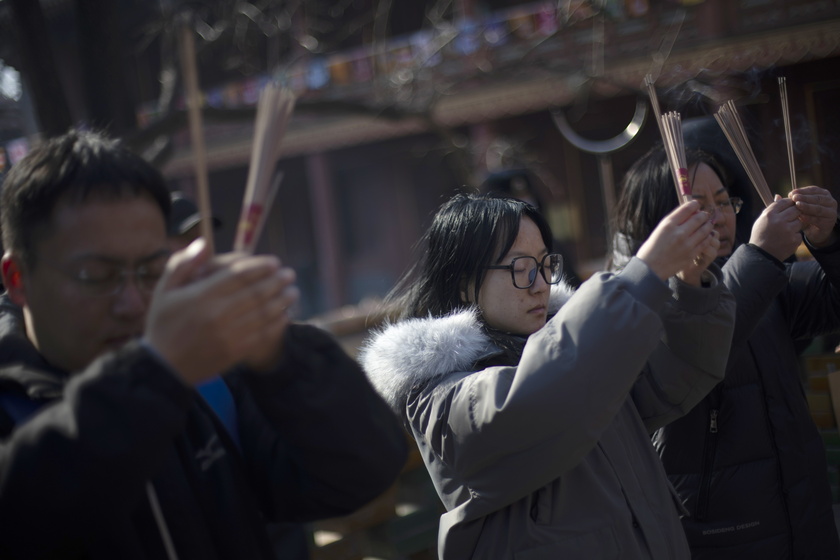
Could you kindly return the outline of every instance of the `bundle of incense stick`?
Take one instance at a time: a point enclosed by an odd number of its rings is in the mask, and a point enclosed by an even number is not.
[[[254,136],[249,170],[240,218],[233,250],[253,253],[266,220],[264,215],[268,210],[279,186],[282,175],[278,175],[272,182],[272,178],[278,150],[295,103],[295,96],[290,90],[270,83],[264,87],[260,94],[257,107]]]
[[[663,143],[671,169],[678,198],[681,204],[692,200],[692,193],[691,186],[689,181],[681,122],[681,115],[677,112],[669,112],[660,116],[661,129],[663,133]]]
[[[273,179],[263,202],[263,210],[260,214],[254,230],[255,234],[250,242],[250,245],[246,245],[244,249],[253,254],[257,243],[267,221],[269,213],[284,175],[283,172],[277,172]]]
[[[691,190],[686,167],[686,161],[680,114],[676,112],[670,112],[666,114],[661,113],[652,76],[647,74],[644,81],[666,153],[680,204],[691,200]]]
[[[783,115],[786,143],[788,155],[791,184],[791,189],[795,189],[797,184],[796,179],[794,155],[793,146],[791,125],[785,77],[779,77],[778,80],[780,91],[780,95]]]
[[[727,100],[714,115],[716,119],[742,164],[751,182],[761,198],[766,207],[773,203],[773,196],[764,177],[748,139],[746,131],[742,123],[737,110],[732,100]]]

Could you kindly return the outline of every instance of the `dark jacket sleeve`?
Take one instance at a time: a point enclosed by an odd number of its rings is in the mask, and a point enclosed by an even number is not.
[[[788,280],[784,265],[776,259],[757,247],[749,244],[739,246],[722,268],[724,283],[734,296],[737,303],[732,348],[733,354],[741,350],[772,303],[787,286]]]
[[[788,265],[789,286],[781,301],[783,311],[788,318],[793,338],[798,340],[811,338],[821,335],[836,332],[840,329],[840,242],[832,246],[820,249],[807,244],[816,261],[799,262]]]
[[[68,546],[95,527],[106,526],[102,519],[130,511],[143,497],[145,482],[158,468],[175,435],[182,430],[192,393],[154,356],[140,345],[133,344],[119,352],[103,356],[67,384],[63,397],[43,407],[0,440],[0,526],[4,535],[15,537],[0,539],[0,557],[19,557],[34,558],[60,550],[68,553]]]
[[[805,241],[816,260],[783,264],[755,246],[745,245],[740,246],[723,267],[724,281],[736,297],[737,305],[735,332],[732,349],[733,353],[740,350],[752,334],[756,326],[774,301],[778,303],[789,327],[791,337],[795,340],[803,340],[837,331],[840,326],[840,243],[821,249],[812,246]]]
[[[327,333],[311,326],[292,325],[286,335],[284,359],[276,370],[269,373],[241,372],[227,379],[237,402],[240,438],[247,469],[264,511],[271,520],[301,522],[350,513],[384,492],[394,481],[404,465],[407,455],[406,435],[394,414],[373,390],[356,361],[349,357]]]

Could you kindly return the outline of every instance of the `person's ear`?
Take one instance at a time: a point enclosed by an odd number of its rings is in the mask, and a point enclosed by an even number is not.
[[[469,304],[473,303],[469,297],[469,293],[471,289],[472,282],[467,282],[466,277],[460,282],[459,291],[460,299],[462,303]]]
[[[2,278],[3,284],[12,302],[19,306],[24,306],[26,299],[21,265],[18,258],[7,253],[0,262],[0,273],[2,273]]]

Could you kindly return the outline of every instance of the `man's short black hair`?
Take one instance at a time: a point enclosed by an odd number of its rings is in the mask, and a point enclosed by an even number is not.
[[[5,250],[16,252],[28,266],[34,266],[36,261],[34,250],[36,237],[49,231],[53,211],[60,197],[78,203],[93,197],[100,199],[117,199],[148,194],[159,205],[165,221],[170,217],[170,196],[165,180],[158,170],[115,140],[101,133],[74,129],[61,136],[53,138],[36,147],[10,170],[4,181],[0,198],[0,224]]]

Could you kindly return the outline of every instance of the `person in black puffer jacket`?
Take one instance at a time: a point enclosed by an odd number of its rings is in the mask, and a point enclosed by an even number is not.
[[[828,190],[813,186],[793,190],[787,198],[776,197],[753,224],[749,243],[736,245],[735,223],[741,200],[730,196],[727,170],[710,153],[689,147],[687,157],[694,198],[704,205],[721,237],[719,259],[725,284],[737,298],[735,331],[724,381],[684,417],[658,430],[652,438],[671,480],[691,515],[682,520],[695,560],[776,559],[840,559],[840,546],[833,516],[825,450],[820,435],[810,415],[800,376],[797,342],[840,330],[840,237],[836,228],[837,204]],[[665,153],[660,145],[638,161],[625,176],[613,239],[613,267],[618,269],[648,235],[659,214],[678,204]],[[803,239],[816,261],[785,263]]]

